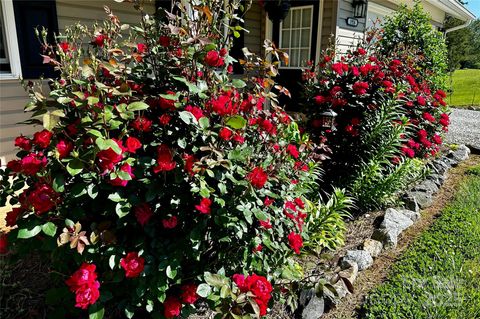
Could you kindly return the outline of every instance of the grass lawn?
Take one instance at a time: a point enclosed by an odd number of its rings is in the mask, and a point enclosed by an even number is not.
[[[480,318],[480,165],[468,171],[469,176],[461,186],[454,201],[444,209],[443,213],[430,229],[423,234],[416,243],[409,248],[400,261],[395,264],[390,273],[389,279],[370,293],[364,306],[362,318],[377,319],[383,318],[400,319],[467,319]]]
[[[480,106],[480,69],[465,69],[461,70],[457,70],[453,73],[452,80],[452,88],[453,92],[449,96],[447,100],[451,106],[465,107],[474,105],[475,106]]]

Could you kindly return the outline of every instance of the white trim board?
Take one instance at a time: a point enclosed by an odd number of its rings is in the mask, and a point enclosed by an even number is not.
[[[15,23],[15,18],[13,4],[13,0],[1,0],[2,11],[3,19],[5,23],[5,29],[7,53],[9,58],[9,62],[11,71],[8,73],[0,74],[0,80],[11,79],[16,79],[20,78],[22,74],[21,69],[21,64],[18,43],[16,28]]]

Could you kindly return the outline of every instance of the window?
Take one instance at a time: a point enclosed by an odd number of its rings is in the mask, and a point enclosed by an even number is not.
[[[13,5],[13,0],[2,0],[0,3],[0,79],[17,78],[21,76],[21,68],[17,38]]]
[[[0,72],[3,73],[10,72],[10,66],[8,57],[7,44],[5,30],[5,24],[3,16],[2,4],[0,1],[0,13]]]
[[[284,21],[280,23],[280,38],[279,43],[280,49],[288,53],[290,58],[289,65],[283,67],[294,68],[298,68],[305,67],[307,62],[311,59],[311,46],[313,15],[313,6],[302,6],[300,7],[292,7]]]

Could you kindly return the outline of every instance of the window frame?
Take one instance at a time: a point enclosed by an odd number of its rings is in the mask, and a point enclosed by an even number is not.
[[[4,25],[6,44],[5,42],[6,50],[6,54],[8,58],[8,62],[10,66],[10,72],[0,73],[0,80],[19,79],[22,75],[21,64],[17,36],[14,11],[13,0],[1,0],[1,10],[0,14],[2,14]]]
[[[293,15],[292,11],[297,10],[301,10],[301,16],[300,25],[302,25],[303,17],[303,9],[310,9],[309,39],[308,54],[306,55],[310,58],[312,51],[312,43],[313,45],[312,37],[314,25],[314,9],[315,9],[313,4],[309,5],[290,7],[289,14],[292,14],[291,23],[293,22]],[[283,19],[279,25],[279,46],[280,50],[286,49],[282,46],[283,42]],[[278,68],[283,69],[300,70],[308,68],[308,65],[302,66],[290,66],[290,63],[287,67],[281,64]],[[306,27],[299,26],[301,28],[294,28],[290,27],[289,29],[290,33],[290,37],[288,45],[292,44],[291,43],[291,34],[294,29],[306,29]],[[294,49],[302,50],[307,47],[294,47]],[[288,52],[288,53],[291,58],[291,52]],[[301,40],[301,32],[300,34],[300,42]],[[293,48],[289,47],[288,49],[290,50]]]

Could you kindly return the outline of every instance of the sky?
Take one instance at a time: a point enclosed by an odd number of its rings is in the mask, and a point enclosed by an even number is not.
[[[468,0],[468,2],[467,6],[469,10],[473,13],[474,13],[477,18],[480,18],[480,0]]]

